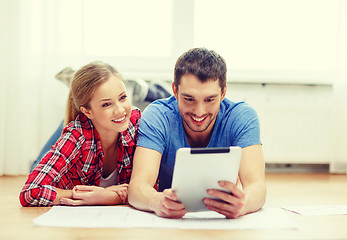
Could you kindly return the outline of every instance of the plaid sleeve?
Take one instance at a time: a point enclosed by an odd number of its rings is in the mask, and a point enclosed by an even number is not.
[[[69,169],[73,163],[72,163],[80,154],[82,146],[81,140],[77,133],[67,132],[62,135],[62,136],[36,167],[31,174],[29,174],[28,178],[20,193],[19,199],[22,206],[51,206],[57,194],[55,184],[62,181],[63,176]]]

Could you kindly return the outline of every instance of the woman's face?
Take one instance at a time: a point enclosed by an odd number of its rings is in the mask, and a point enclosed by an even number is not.
[[[113,75],[105,82],[98,86],[90,102],[89,103],[90,109],[83,108],[85,109],[81,111],[93,122],[93,124],[99,133],[99,134],[103,132],[109,133],[113,131],[114,132],[122,132],[126,130],[129,124],[131,112],[131,105],[126,93],[124,84],[122,80]]]

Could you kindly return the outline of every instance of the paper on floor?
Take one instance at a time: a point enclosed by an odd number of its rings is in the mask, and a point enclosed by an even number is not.
[[[346,215],[347,213],[347,205],[313,205],[309,206],[288,206],[282,207],[282,208],[292,212],[297,213],[301,215]]]
[[[61,227],[96,228],[167,228],[190,229],[297,229],[296,223],[287,215],[287,212],[279,208],[264,208],[257,212],[235,219],[225,219],[225,217],[214,212],[207,212],[189,213],[182,219],[168,219],[159,217],[154,214],[137,210],[130,207],[126,207],[88,206],[75,207],[59,206],[55,206],[46,213],[34,219],[34,224],[38,226]]]

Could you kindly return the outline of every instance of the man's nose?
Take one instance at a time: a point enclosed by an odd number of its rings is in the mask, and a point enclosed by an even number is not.
[[[194,114],[198,117],[200,117],[204,115],[205,113],[205,107],[203,103],[197,103],[195,109]]]

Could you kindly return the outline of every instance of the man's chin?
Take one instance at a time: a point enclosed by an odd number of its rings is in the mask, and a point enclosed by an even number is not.
[[[186,124],[191,131],[194,132],[201,133],[207,130],[208,126],[195,126],[192,124]]]
[[[208,121],[210,122],[199,125],[193,122],[189,121],[188,121],[185,119],[183,119],[184,123],[185,126],[189,128],[189,130],[193,132],[200,133],[205,132],[209,127],[213,121]],[[205,121],[209,120],[207,119],[203,120]]]

